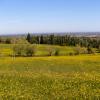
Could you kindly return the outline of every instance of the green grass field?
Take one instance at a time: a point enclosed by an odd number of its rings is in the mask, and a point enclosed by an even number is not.
[[[63,56],[53,57],[55,56],[49,57],[17,57],[15,58],[7,56],[8,54],[12,52],[11,49],[12,45],[2,45],[1,48],[2,53],[6,54],[6,58],[5,56],[0,57],[0,100],[99,100],[100,98],[100,56],[99,54],[93,55],[88,55],[70,56]],[[62,47],[59,47],[62,51],[68,49],[66,50],[72,51],[71,47],[66,47],[62,49]],[[46,46],[38,46],[37,48],[42,51]]]

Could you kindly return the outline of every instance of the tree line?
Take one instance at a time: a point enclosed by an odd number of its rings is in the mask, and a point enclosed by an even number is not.
[[[31,35],[29,32],[26,37],[22,38],[24,37],[20,37],[20,39],[18,38],[3,38],[1,39],[0,37],[0,43],[13,44],[15,44],[13,48],[13,52],[14,52],[13,56],[22,56],[26,57],[35,56],[36,52],[37,51],[38,51],[34,45],[30,45],[33,44],[43,44],[54,45],[67,46],[71,46],[75,47],[74,52],[75,53],[71,53],[70,51],[69,55],[87,54],[93,54],[91,53],[99,52],[100,54],[100,38],[94,37],[82,37],[67,35],[57,35],[53,34],[43,35]],[[48,54],[45,56],[53,56],[51,55],[59,56],[60,52],[60,50],[58,49],[47,48],[47,50]],[[96,51],[95,49],[95,52],[93,48],[97,48],[97,51]]]
[[[94,37],[82,37],[67,35],[53,35],[55,34],[47,35],[32,35],[28,33],[27,37],[26,38],[27,41],[32,44],[48,44],[53,45],[68,46],[75,46],[79,45],[80,47],[95,48],[99,49],[100,47],[100,38]]]

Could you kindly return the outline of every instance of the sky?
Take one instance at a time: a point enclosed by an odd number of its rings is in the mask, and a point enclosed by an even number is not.
[[[29,33],[27,32],[34,33],[40,33],[45,32],[43,33],[50,32],[100,32],[100,0],[0,0],[0,34],[6,34],[25,33]]]

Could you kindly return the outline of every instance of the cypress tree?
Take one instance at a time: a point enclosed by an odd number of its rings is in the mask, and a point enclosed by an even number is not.
[[[29,32],[26,39],[30,44],[31,40],[31,36]]]

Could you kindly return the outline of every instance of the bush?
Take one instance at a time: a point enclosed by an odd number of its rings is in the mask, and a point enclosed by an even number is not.
[[[88,45],[87,50],[88,54],[94,54],[95,53],[91,47],[89,46]]]
[[[74,54],[75,53],[71,52],[70,51],[69,56],[74,56]]]
[[[59,56],[59,54],[60,50],[58,49],[56,49],[55,52],[55,56]]]
[[[6,44],[11,44],[11,39],[9,38],[8,37],[5,41]]]
[[[54,51],[52,47],[48,47],[50,48],[47,48],[48,54],[48,56],[52,56],[52,55]]]
[[[82,47],[78,46],[76,48],[75,46],[74,52],[75,50],[75,55],[77,55],[81,54],[81,48]]]

